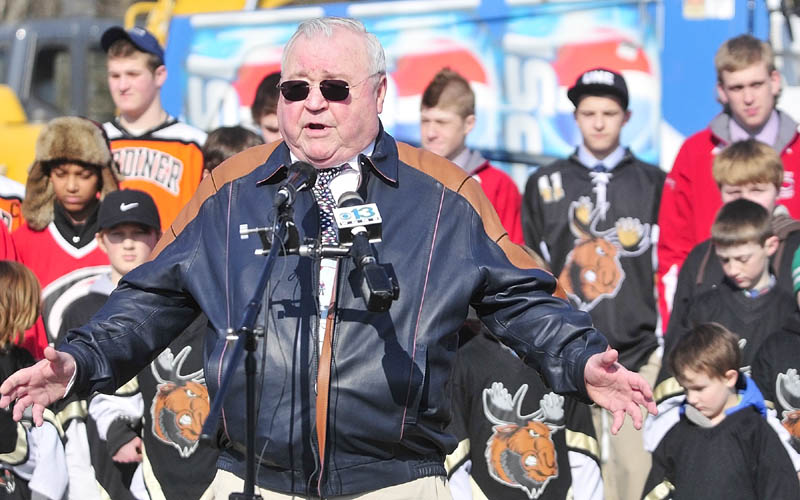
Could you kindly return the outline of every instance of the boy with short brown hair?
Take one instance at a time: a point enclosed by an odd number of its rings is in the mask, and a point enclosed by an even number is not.
[[[771,271],[770,260],[779,247],[779,240],[773,233],[771,217],[764,207],[747,199],[736,199],[724,205],[712,226],[712,236],[710,243],[714,256],[709,257],[708,266],[714,265],[722,270],[723,278],[705,287],[702,291],[693,295],[680,310],[681,315],[673,314],[666,340],[666,354],[669,354],[694,325],[709,321],[715,321],[743,333],[743,369],[750,366],[759,347],[769,334],[778,329],[785,318],[797,307],[791,292],[777,286],[777,279]],[[669,370],[662,370],[655,393],[656,401],[664,401],[682,393]]]
[[[203,175],[204,179],[208,175],[219,165],[228,158],[241,151],[265,143],[261,136],[241,126],[232,126],[230,127],[220,127],[210,132],[202,149],[203,157]]]
[[[725,277],[720,282],[693,297],[682,318],[675,317],[667,338],[674,345],[692,325],[707,321],[716,321],[742,332],[747,343],[743,350],[745,367],[750,364],[758,347],[765,337],[780,326],[780,322],[791,313],[796,306],[790,291],[777,286],[777,279],[771,271],[770,259],[778,249],[779,239],[774,234],[771,217],[764,207],[748,199],[736,199],[723,206],[713,224],[711,242],[716,260]]]
[[[476,122],[475,109],[475,95],[468,81],[457,72],[449,68],[444,68],[436,74],[423,93],[421,101],[421,123],[420,130],[422,148],[444,157],[453,162],[479,181],[483,190],[494,207],[511,241],[519,244],[524,243],[521,222],[521,196],[517,186],[508,174],[490,164],[479,152],[466,146],[466,137],[473,129]]]
[[[764,401],[756,384],[739,370],[741,359],[738,337],[717,322],[696,325],[690,333],[679,340],[669,358],[669,364],[687,393],[681,406],[679,419],[666,434],[653,454],[653,465],[642,496],[647,500],[681,498],[728,499],[735,498],[784,499],[800,497],[800,485],[791,462],[777,435],[767,422]]]

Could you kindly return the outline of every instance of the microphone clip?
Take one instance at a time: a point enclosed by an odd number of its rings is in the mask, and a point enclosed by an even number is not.
[[[268,255],[272,246],[273,235],[276,228],[286,226],[286,232],[280,248],[280,256],[297,254],[300,246],[298,230],[294,222],[293,209],[290,205],[283,204],[278,211],[278,219],[275,227],[259,227],[251,228],[246,224],[240,224],[239,229],[240,239],[245,240],[254,234],[260,238],[261,244],[261,248],[254,249],[254,254],[264,256]]]

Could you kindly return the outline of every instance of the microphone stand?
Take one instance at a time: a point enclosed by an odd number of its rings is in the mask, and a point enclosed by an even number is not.
[[[258,344],[254,328],[268,282],[276,259],[287,237],[292,240],[293,218],[293,208],[285,203],[278,207],[278,215],[272,233],[271,245],[256,288],[243,313],[241,322],[236,334],[237,338],[230,361],[226,369],[219,388],[202,429],[201,439],[213,441],[215,437],[221,408],[227,393],[236,368],[240,364],[243,351],[247,351],[245,362],[246,386],[246,473],[243,493],[230,493],[229,500],[262,500],[261,496],[255,494],[255,462],[256,396],[255,392],[256,362],[254,353]],[[227,333],[227,339],[233,338],[234,331],[230,328]]]

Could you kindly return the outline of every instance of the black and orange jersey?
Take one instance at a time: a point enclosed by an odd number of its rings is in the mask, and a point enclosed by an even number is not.
[[[170,117],[157,127],[137,136],[129,132],[116,120],[104,124],[104,128],[109,138],[114,158],[124,178],[120,188],[142,190],[151,195],[158,207],[162,228],[167,229],[185,204],[193,195],[202,178],[203,158],[201,149],[206,137],[205,132]]]

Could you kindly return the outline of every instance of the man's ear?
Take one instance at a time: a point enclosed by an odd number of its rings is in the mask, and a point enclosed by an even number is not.
[[[764,247],[767,253],[770,257],[775,254],[779,246],[780,242],[778,237],[773,235],[769,237],[765,240]]]
[[[769,76],[770,89],[773,96],[776,97],[780,94],[782,84],[781,75],[777,70],[773,70]]]
[[[473,114],[467,116],[464,120],[464,136],[468,135],[474,128],[476,123],[476,116]]]
[[[381,80],[378,85],[376,89],[376,102],[377,110],[378,114],[382,113],[384,101],[386,96],[388,83],[386,75],[381,75]]]
[[[629,119],[630,120],[632,113],[632,111],[630,110],[626,110],[624,115],[623,126],[628,123]]]

